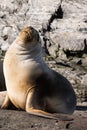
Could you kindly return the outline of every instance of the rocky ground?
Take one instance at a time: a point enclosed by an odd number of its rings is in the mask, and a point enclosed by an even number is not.
[[[67,115],[64,119],[63,117],[58,120],[48,119],[44,118],[31,115],[23,111],[6,110],[0,110],[0,130],[20,130],[18,129],[25,130],[49,130],[47,129],[54,130],[68,130],[66,129],[71,130],[87,130],[87,107],[83,106],[79,106],[73,115],[68,117]]]
[[[70,121],[57,121],[33,116],[28,114],[24,112],[14,111],[0,110],[0,129],[3,130],[13,129],[15,130],[20,128],[21,129],[28,129],[35,130],[39,129],[46,130],[50,129],[55,130],[59,129],[62,130],[70,129],[75,130],[86,130],[87,128],[86,122],[87,118],[87,104],[84,105],[84,101],[85,102],[87,103],[87,0],[62,0],[62,4],[60,0],[14,0],[7,0],[9,1],[4,0],[0,0],[0,52],[0,56],[2,60],[4,57],[5,52],[16,37],[18,34],[21,28],[25,27],[30,25],[34,27],[38,30],[41,37],[42,45],[43,46],[44,58],[49,66],[65,76],[71,83],[76,93],[77,97],[77,101],[81,103],[81,107],[78,107],[73,116],[74,120]]]

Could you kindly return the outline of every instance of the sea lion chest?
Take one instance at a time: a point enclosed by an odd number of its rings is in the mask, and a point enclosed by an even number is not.
[[[30,88],[33,87],[33,84],[35,80],[37,77],[38,76],[42,73],[44,69],[43,70],[43,65],[41,65],[41,63],[34,58],[30,57],[31,56],[26,53],[28,52],[22,52],[24,53],[20,52],[22,53],[15,51],[17,50],[13,50],[13,51],[9,49],[5,56],[4,63],[4,72],[6,83],[7,91],[10,98],[14,105],[15,103],[16,107],[18,107],[24,109],[24,107],[26,100],[27,93]],[[20,105],[20,106],[17,105],[21,104]],[[17,100],[17,104],[16,102]],[[14,53],[15,52],[17,53]]]
[[[7,81],[9,81],[11,79],[13,83],[13,80],[17,82],[24,82],[22,81],[28,82],[32,80],[34,80],[32,79],[38,76],[36,75],[40,75],[42,73],[43,69],[43,63],[41,66],[41,62],[40,64],[36,59],[32,58],[31,59],[27,53],[26,55],[26,51],[24,54],[20,53],[22,54],[18,53],[20,54],[16,53],[12,53],[12,54],[8,52],[6,55],[4,62],[4,70]]]

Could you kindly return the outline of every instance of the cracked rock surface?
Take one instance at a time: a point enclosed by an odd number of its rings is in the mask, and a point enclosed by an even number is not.
[[[56,0],[52,1],[48,0],[47,1],[41,0],[42,1],[38,0],[14,0],[16,1],[12,0],[7,0],[9,1],[4,0],[0,0],[0,24],[1,22],[0,29],[0,41],[1,47],[3,50],[7,50],[7,49],[12,42],[15,38],[20,30],[21,29],[26,26],[30,26],[29,25],[34,27],[39,30],[40,29],[41,29],[43,24],[47,24],[47,23],[51,16],[59,6],[61,4],[61,0]]]
[[[48,119],[40,117],[34,116],[22,111],[6,110],[0,110],[0,129],[3,130],[20,130],[18,129],[25,130],[49,130],[47,129],[54,130],[68,130],[66,129],[71,130],[87,130],[87,107],[82,107],[83,111],[82,111],[79,109],[76,111],[75,112],[71,117],[70,115],[71,120],[67,120],[68,118],[68,116],[66,116],[65,120],[63,120],[57,119],[59,120]],[[82,106],[78,107],[81,108],[81,107]]]

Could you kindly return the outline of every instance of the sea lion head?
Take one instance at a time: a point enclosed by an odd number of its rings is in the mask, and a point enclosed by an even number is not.
[[[30,46],[31,47],[36,45],[36,44],[40,43],[40,37],[38,31],[33,28],[34,27],[28,26],[30,27],[23,28],[19,34],[18,40],[22,42],[17,42],[22,46]]]

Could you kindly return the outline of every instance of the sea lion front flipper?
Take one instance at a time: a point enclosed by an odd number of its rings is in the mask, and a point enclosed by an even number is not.
[[[51,119],[58,119],[55,115],[44,111],[38,109],[28,108],[27,107],[26,112],[30,113],[28,114],[36,115],[42,117],[48,118]]]
[[[7,93],[4,101],[1,107],[1,109],[16,109],[16,108],[12,103]]]
[[[8,94],[7,93],[4,101],[1,107],[1,109],[5,109],[9,108],[9,107],[11,103],[10,99],[9,98]]]
[[[1,91],[0,94],[0,109],[5,99],[7,92],[8,91]]]
[[[65,115],[61,114],[53,114],[40,110],[31,108],[27,108],[26,110],[29,114],[36,115],[41,117],[45,117],[45,118],[58,120],[65,121],[72,121],[74,119],[69,115],[67,115],[63,114]]]

